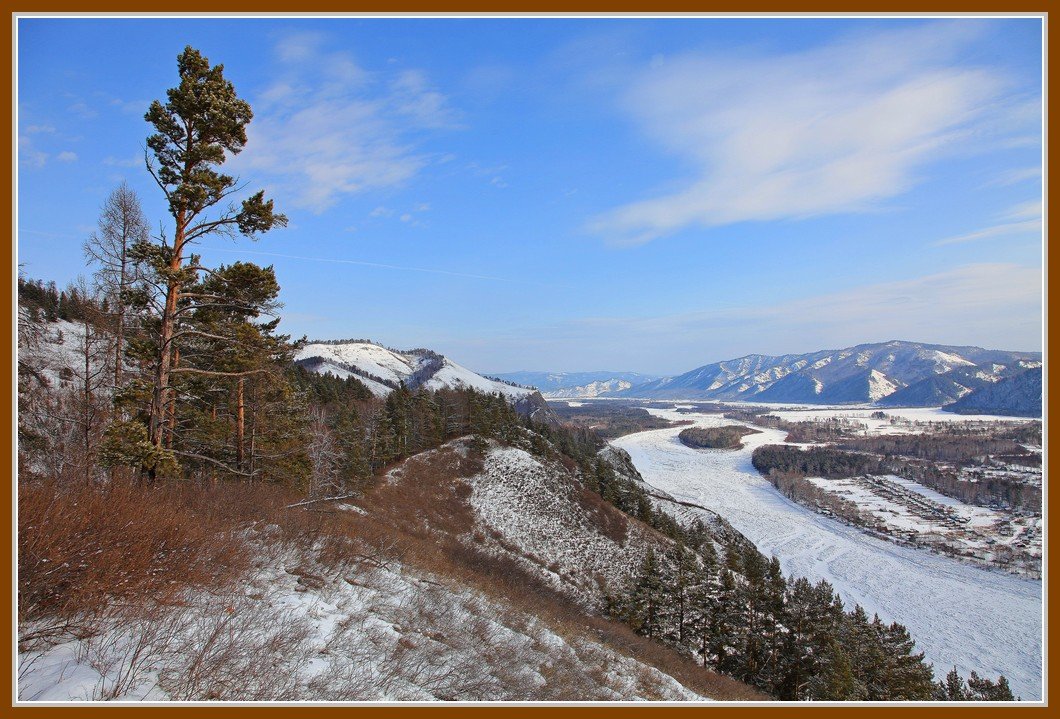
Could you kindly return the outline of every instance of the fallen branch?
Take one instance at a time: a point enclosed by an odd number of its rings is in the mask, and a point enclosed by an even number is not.
[[[334,501],[353,498],[359,495],[351,493],[349,494],[338,496],[333,496],[309,500],[289,505],[285,508],[294,508],[308,505],[328,501]]]

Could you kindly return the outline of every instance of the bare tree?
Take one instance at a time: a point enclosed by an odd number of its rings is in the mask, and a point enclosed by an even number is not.
[[[338,469],[341,455],[332,432],[327,424],[324,412],[321,408],[313,408],[310,412],[309,439],[307,451],[312,467],[310,490],[310,496],[315,497],[337,496],[344,493]]]
[[[76,394],[73,404],[75,411],[72,418],[79,431],[79,461],[83,466],[83,476],[87,484],[93,480],[93,472],[98,466],[96,454],[103,430],[109,415],[111,400],[109,381],[114,337],[100,326],[103,318],[97,308],[100,304],[100,297],[93,295],[84,278],[79,278],[75,288],[82,301],[80,325],[81,332],[77,338],[75,348],[77,358],[76,367],[70,366]]]
[[[141,277],[140,263],[134,260],[131,250],[136,243],[147,241],[149,236],[148,227],[138,195],[123,181],[110,195],[102,207],[97,230],[85,242],[83,247],[86,257],[97,264],[95,279],[96,285],[106,298],[113,318],[114,332],[114,387],[122,386],[122,357],[127,319],[127,292]]]

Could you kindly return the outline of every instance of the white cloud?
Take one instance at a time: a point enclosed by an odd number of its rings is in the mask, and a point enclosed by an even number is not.
[[[142,167],[145,163],[145,159],[143,153],[137,153],[127,158],[119,158],[112,156],[107,156],[102,162],[105,166],[124,167]]]
[[[30,137],[26,135],[20,135],[18,138],[18,155],[20,164],[22,164],[33,167],[43,167],[48,160],[48,154],[37,149],[34,145]]]
[[[939,241],[933,244],[939,246],[962,243],[995,237],[1030,233],[1041,234],[1042,228],[1042,200],[1032,200],[1012,206],[997,218],[1003,222],[969,233],[951,237]]]
[[[1041,199],[1036,199],[1014,205],[1010,208],[1002,215],[1003,219],[1018,220],[1032,220],[1036,219],[1040,220],[1042,216],[1043,206]]]
[[[76,153],[71,151],[61,151],[56,157],[57,160],[61,162],[73,162],[77,161],[78,157]]]
[[[1032,180],[1040,180],[1042,176],[1042,171],[1040,165],[1035,167],[1017,168],[1002,173],[986,186],[1006,186]]]
[[[1003,81],[987,71],[955,64],[953,56],[972,36],[966,24],[934,24],[915,30],[854,37],[820,48],[786,55],[721,57],[694,55],[668,57],[663,64],[650,64],[635,75],[624,96],[624,106],[651,138],[690,166],[690,174],[676,190],[614,209],[590,222],[590,229],[618,243],[639,244],[690,226],[707,227],[743,221],[801,218],[823,214],[870,210],[913,187],[923,166],[975,130],[986,134],[1002,132],[1000,126],[984,131],[975,123],[985,119],[984,108],[999,104]]]
[[[73,113],[84,119],[90,119],[95,117],[99,114],[95,109],[91,107],[86,103],[81,100],[70,105],[67,109]]]
[[[448,127],[454,115],[445,97],[431,88],[425,74],[414,71],[376,75],[361,68],[348,53],[325,51],[326,38],[318,34],[302,33],[281,39],[275,50],[280,63],[275,81],[252,100],[256,118],[248,127],[248,148],[231,162],[235,169],[271,180],[271,191],[281,196],[281,203],[321,213],[344,196],[401,184],[413,178],[430,160],[415,150],[415,132]]]
[[[55,130],[54,126],[48,125],[31,124],[23,128],[22,132],[28,135],[42,133],[54,133]]]
[[[110,102],[111,105],[117,108],[124,113],[142,116],[147,112],[151,104],[150,100],[141,99],[131,100],[125,100],[118,98],[113,98]]]

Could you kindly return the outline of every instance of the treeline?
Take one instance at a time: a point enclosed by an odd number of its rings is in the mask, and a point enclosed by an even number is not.
[[[742,437],[759,431],[740,425],[728,425],[730,426],[703,428],[693,427],[681,431],[678,436],[681,442],[690,447],[695,448],[737,449],[742,446]]]
[[[419,389],[411,390],[402,383],[384,399],[375,398],[356,378],[340,379],[330,374],[320,375],[295,366],[291,370],[294,384],[306,398],[309,408],[307,453],[311,459],[310,493],[315,496],[336,496],[360,492],[374,476],[393,463],[440,445],[450,439],[468,434],[510,442],[522,436],[529,420],[518,414],[512,404],[499,394],[490,395],[469,388],[436,390]]]
[[[18,305],[26,315],[24,321],[32,322],[81,321],[87,317],[94,318],[100,316],[100,310],[106,312],[108,308],[96,306],[94,299],[85,288],[71,284],[61,291],[54,281],[45,283],[41,280],[28,279],[20,275],[17,281]]]
[[[751,546],[743,551],[730,547],[721,563],[712,552],[693,552],[679,544],[663,554],[649,553],[629,587],[609,600],[609,614],[632,625],[638,632],[691,652],[703,663],[784,700],[862,700],[866,701],[931,700],[937,695],[931,666],[923,661],[905,627],[897,623],[885,624],[876,617],[870,619],[860,605],[848,612],[832,587],[824,580],[815,585],[803,578],[786,580],[776,559],[767,560]]]
[[[697,519],[685,526],[657,507],[640,484],[617,471],[596,453],[603,443],[592,433],[575,428],[531,423],[535,437],[547,437],[549,442],[537,444],[535,451],[547,455],[558,450],[580,474],[586,486],[612,504],[673,540],[665,552],[650,551],[630,584],[605,596],[605,612],[643,635],[686,651],[703,664],[785,700],[929,700],[941,698],[930,664],[926,664],[905,627],[896,623],[887,625],[858,606],[848,612],[832,587],[825,580],[813,585],[804,578],[784,578],[777,558],[767,559],[748,541],[721,542]],[[1002,676],[996,686],[1008,688]]]
[[[761,474],[781,473],[799,476],[815,476],[838,479],[881,472],[880,461],[870,456],[824,447],[813,446],[805,449],[783,445],[766,445],[755,449],[752,455],[752,464]]]
[[[561,402],[548,405],[562,422],[592,431],[604,439],[612,439],[636,432],[654,429],[660,429],[677,425],[682,422],[673,422],[653,415],[643,408],[612,404],[595,403],[574,407]]]
[[[1025,455],[1031,453],[1010,439],[997,439],[986,436],[961,436],[926,434],[895,434],[845,439],[837,444],[838,448],[890,456],[897,456],[962,464],[981,463],[987,456],[1000,454],[1015,455]]]

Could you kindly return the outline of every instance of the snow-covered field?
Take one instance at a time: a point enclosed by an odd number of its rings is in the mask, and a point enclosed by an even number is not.
[[[858,407],[828,408],[815,407],[803,409],[789,409],[769,412],[784,420],[794,422],[836,418],[852,420],[867,425],[869,433],[891,433],[923,431],[929,423],[982,421],[987,422],[1004,421],[1025,422],[1029,419],[1025,417],[1010,417],[990,415],[964,415],[944,411],[940,408],[897,408]],[[886,419],[875,419],[870,415],[881,411],[886,415]],[[892,425],[890,418],[898,418],[898,422]]]
[[[684,446],[677,438],[680,427],[630,434],[611,443],[627,451],[646,481],[680,500],[698,503],[719,513],[768,555],[777,555],[786,573],[830,581],[850,607],[856,602],[885,620],[905,624],[940,676],[954,666],[966,677],[972,670],[989,676],[1006,675],[1014,692],[1026,700],[1040,700],[1042,687],[1042,593],[1041,582],[980,568],[925,551],[899,546],[818,514],[785,498],[751,466],[751,453],[756,446],[783,442],[785,433],[768,429],[746,437],[741,450],[697,450]],[[649,410],[669,419],[694,419],[698,426],[720,426],[734,422],[717,415],[693,415],[665,410]],[[932,410],[899,410],[888,413],[916,417],[922,421],[938,421]],[[973,419],[939,412],[956,420]]]

